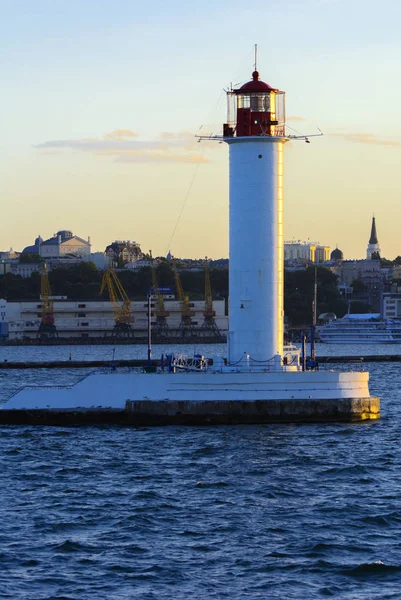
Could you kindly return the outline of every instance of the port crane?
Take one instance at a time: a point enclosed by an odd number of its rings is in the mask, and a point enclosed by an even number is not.
[[[123,338],[134,338],[134,332],[132,326],[134,319],[131,312],[131,302],[125,290],[113,268],[109,268],[104,272],[99,295],[102,295],[104,290],[107,288],[113,307],[114,318],[115,324],[113,330],[112,337]]]
[[[181,310],[181,321],[179,327],[183,337],[189,333],[193,333],[194,325],[191,318],[195,316],[195,312],[191,310],[191,306],[189,301],[189,297],[185,295],[182,286],[178,272],[177,266],[174,257],[172,261],[176,287],[176,291],[180,302]]]
[[[169,328],[167,321],[167,317],[169,316],[169,312],[165,310],[165,305],[163,295],[161,291],[158,283],[156,269],[152,255],[150,250],[150,255],[152,266],[151,265],[152,275],[152,294],[156,300],[154,313],[156,317],[156,322],[155,335],[166,335]]]
[[[203,331],[214,335],[219,339],[224,340],[220,330],[215,321],[216,312],[213,308],[213,302],[210,278],[210,272],[207,257],[205,260],[204,274],[205,276],[205,306],[203,312],[204,320],[202,326]]]
[[[41,320],[37,335],[38,339],[43,340],[58,337],[58,333],[55,325],[54,310],[54,305],[51,293],[46,263],[44,263],[41,272],[41,292],[40,296],[41,302]]]

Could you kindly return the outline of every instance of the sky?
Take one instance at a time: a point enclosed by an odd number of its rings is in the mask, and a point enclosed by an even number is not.
[[[262,79],[286,92],[289,131],[312,135],[321,129],[325,136],[312,138],[310,145],[296,140],[285,145],[285,240],[309,240],[343,250],[345,258],[365,258],[373,213],[383,256],[391,258],[401,254],[401,125],[400,110],[401,88],[401,3],[397,0],[257,0],[253,2],[214,0],[194,3],[154,0],[150,3],[127,0],[0,0],[0,69],[2,117],[0,121],[0,250],[21,250],[40,234],[44,239],[65,228],[84,238],[90,236],[93,251],[101,251],[115,239],[138,241],[144,251],[152,250],[154,257],[170,251],[178,257],[228,257],[228,148],[225,144],[197,142],[196,134],[219,133],[226,118],[225,88],[251,80],[254,43],[258,44],[258,68]]]

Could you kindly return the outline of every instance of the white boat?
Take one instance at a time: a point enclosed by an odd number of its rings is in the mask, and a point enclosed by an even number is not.
[[[347,314],[343,318],[330,321],[325,325],[318,328],[319,337],[321,342],[327,343],[344,344],[342,343],[364,344],[368,345],[373,344],[392,344],[401,343],[401,321],[387,320],[381,319],[380,314]]]

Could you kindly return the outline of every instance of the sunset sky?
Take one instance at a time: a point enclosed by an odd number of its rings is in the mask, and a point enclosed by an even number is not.
[[[227,116],[224,88],[250,80],[253,67],[253,44],[258,43],[258,67],[262,79],[286,92],[289,129],[312,135],[320,129],[326,134],[307,145],[297,140],[286,145],[285,214],[285,239],[311,240],[342,249],[346,258],[364,258],[374,212],[383,256],[393,258],[401,253],[401,76],[401,3],[397,0],[257,0],[250,2],[209,0],[193,3],[155,0],[150,3],[128,0],[0,0],[1,73],[0,176],[2,215],[0,222],[0,250],[21,250],[39,234],[46,239],[59,229],[69,229],[85,239],[90,235],[94,252],[116,239],[138,240],[143,250],[153,249],[153,255],[165,255],[169,249],[178,257],[228,256],[228,148],[222,143],[196,143],[195,133],[218,133]]]

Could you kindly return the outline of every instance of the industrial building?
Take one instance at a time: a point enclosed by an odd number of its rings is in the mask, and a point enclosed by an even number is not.
[[[61,297],[53,299],[54,320],[59,338],[98,338],[111,335],[115,325],[115,315],[113,303],[109,301],[70,301]],[[36,339],[41,321],[42,313],[42,301],[8,302],[2,301],[5,307],[8,324],[9,341],[18,340]],[[134,337],[146,337],[148,324],[148,302],[144,301],[131,301],[132,326]],[[179,330],[182,314],[181,302],[170,297],[164,300],[167,315],[166,320],[168,330],[175,332]],[[225,300],[213,300],[213,309],[216,313],[215,320],[217,326],[224,335],[228,331],[228,318],[225,314]],[[195,329],[201,329],[204,321],[205,301],[192,301],[191,309],[195,314],[191,322]],[[152,301],[152,324],[157,327],[155,311],[156,303]]]

